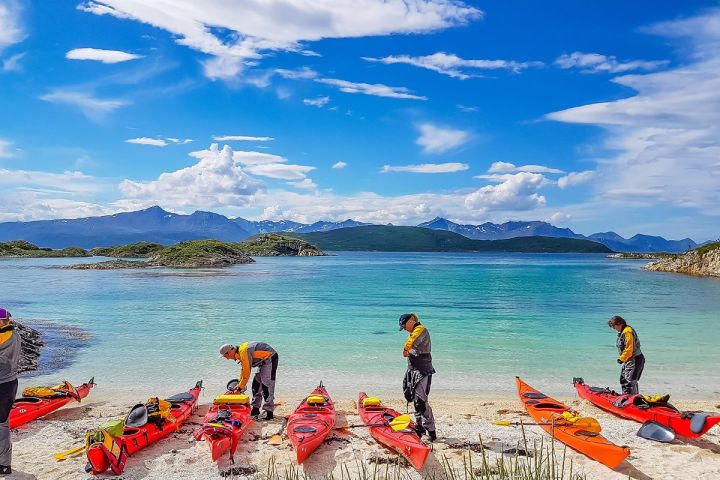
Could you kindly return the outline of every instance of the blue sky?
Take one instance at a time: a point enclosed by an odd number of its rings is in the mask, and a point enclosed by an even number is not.
[[[217,1],[167,0],[160,5],[138,0],[39,2],[0,0],[0,221],[78,217],[132,210],[157,204],[175,212],[209,210],[233,216],[304,221],[353,219],[377,223],[416,224],[440,215],[460,222],[544,220],[585,233],[613,230],[628,236],[639,232],[700,241],[718,237],[720,186],[720,7],[717,2],[462,2],[450,0],[259,0]]]

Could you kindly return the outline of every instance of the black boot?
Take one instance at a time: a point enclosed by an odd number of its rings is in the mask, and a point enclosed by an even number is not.
[[[11,466],[4,466],[0,465],[0,475],[9,475],[12,473]]]
[[[259,417],[260,413],[260,412],[259,408],[255,407],[254,406],[251,410],[251,417]]]
[[[274,416],[273,412],[269,411],[266,411],[266,416],[265,414],[264,420],[271,420],[275,417]]]
[[[436,431],[434,430],[428,430],[428,435],[430,442],[434,442],[437,438]]]
[[[420,425],[416,425],[415,427],[415,431],[418,436],[418,437],[422,438],[422,436],[426,434],[426,432],[425,428]]]

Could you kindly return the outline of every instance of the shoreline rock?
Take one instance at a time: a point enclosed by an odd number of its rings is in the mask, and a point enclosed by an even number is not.
[[[674,258],[677,254],[663,253],[646,253],[624,252],[607,255],[606,259],[607,258],[614,259],[642,259],[653,260],[669,258]]]
[[[645,270],[654,271],[686,274],[689,275],[720,278],[720,242],[715,242],[679,255],[652,262],[643,267]]]
[[[92,263],[78,264],[62,267],[66,269],[87,270],[108,270],[131,269],[142,269],[147,268],[151,265],[144,261],[130,261],[117,259],[115,260]]]
[[[41,350],[46,344],[41,335],[37,330],[14,321],[13,322],[16,330],[19,334],[22,340],[22,351],[18,368],[18,373],[30,372],[38,370],[39,366],[39,358],[41,354]]]

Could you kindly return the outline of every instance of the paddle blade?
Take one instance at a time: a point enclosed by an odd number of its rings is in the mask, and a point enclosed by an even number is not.
[[[271,436],[267,443],[274,446],[278,446],[282,444],[282,437],[280,434],[276,434],[272,436]]]
[[[406,430],[412,421],[411,417],[408,415],[402,414],[404,415],[399,415],[389,422],[389,426],[395,431]]]
[[[637,436],[646,439],[663,443],[669,443],[676,439],[675,432],[670,428],[653,421],[646,421],[640,428],[637,433]]]
[[[497,420],[492,422],[494,425],[505,426],[511,426],[514,424],[510,422],[503,420]]]
[[[86,445],[82,445],[82,446],[61,452],[55,453],[54,456],[58,461],[62,461],[70,457],[78,455],[86,450]]]

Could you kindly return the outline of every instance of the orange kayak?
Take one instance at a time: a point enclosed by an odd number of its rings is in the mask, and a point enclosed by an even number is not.
[[[368,426],[371,434],[379,443],[403,456],[418,470],[422,469],[431,449],[423,443],[413,428],[412,423],[406,430],[394,431],[388,423],[401,414],[397,411],[381,404],[373,405],[365,405],[364,399],[368,397],[366,393],[360,391],[358,402],[359,415],[364,424]]]
[[[90,391],[95,386],[94,377],[90,381],[76,388],[72,395],[59,393],[56,397],[49,398],[33,397],[21,397],[16,399],[12,405],[8,420],[10,428],[15,428],[54,411],[69,403],[74,399],[79,402],[83,398],[87,397]]]
[[[556,439],[583,454],[613,469],[623,462],[630,452],[627,447],[615,445],[599,434],[591,432],[567,422],[561,415],[565,412],[571,411],[570,407],[558,401],[543,394],[516,377],[517,388],[519,397],[530,416],[547,432]]]

